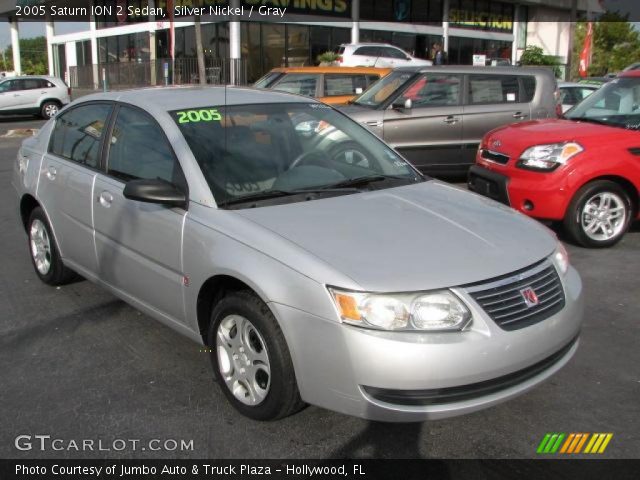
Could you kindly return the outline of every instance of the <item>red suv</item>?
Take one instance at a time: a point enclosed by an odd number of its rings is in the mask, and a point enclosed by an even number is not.
[[[476,164],[469,172],[468,186],[471,190],[504,203],[530,216],[543,220],[563,221],[566,231],[577,243],[587,247],[608,247],[620,240],[638,213],[640,182],[640,71],[629,71],[623,73],[570,110],[560,119],[530,121],[501,127],[490,132],[483,138],[476,159]]]

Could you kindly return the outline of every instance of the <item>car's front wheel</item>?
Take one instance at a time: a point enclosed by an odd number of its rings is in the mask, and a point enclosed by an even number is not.
[[[45,214],[41,208],[37,207],[32,212],[29,218],[27,228],[31,258],[35,271],[41,281],[53,286],[60,285],[67,283],[75,276],[74,272],[66,267],[63,263],[50,226]]]
[[[304,405],[300,398],[290,355],[284,336],[268,306],[252,292],[246,291],[231,292],[220,300],[213,309],[207,339],[211,352],[211,359],[215,376],[228,400],[239,411],[246,416],[258,420],[273,420],[285,417],[299,411]]]
[[[569,206],[564,222],[565,229],[574,241],[583,246],[598,248],[611,246],[620,241],[628,229],[632,216],[633,210],[630,198],[626,191],[617,183],[606,180],[598,180],[585,185],[577,192]]]
[[[42,104],[41,109],[41,116],[45,119],[49,119],[55,117],[59,111],[60,107],[58,103],[51,101],[47,101]]]

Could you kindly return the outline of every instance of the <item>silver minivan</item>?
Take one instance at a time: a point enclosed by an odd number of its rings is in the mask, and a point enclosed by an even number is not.
[[[277,419],[296,412],[307,403],[365,418],[390,421],[414,421],[458,415],[494,405],[527,391],[557,372],[576,352],[583,313],[582,284],[562,245],[546,227],[498,203],[423,176],[370,131],[329,106],[306,97],[256,89],[215,87],[150,89],[89,95],[73,103],[22,144],[12,176],[35,273],[45,284],[60,285],[76,272],[187,337],[207,346],[220,391],[242,413],[254,419]]]
[[[364,124],[393,147],[422,172],[434,175],[446,175],[465,174],[475,160],[475,155],[483,135],[498,126],[533,119],[551,118],[558,116],[557,85],[553,71],[543,68],[442,66],[432,67],[410,67],[398,69],[378,82],[341,110],[356,120]]]

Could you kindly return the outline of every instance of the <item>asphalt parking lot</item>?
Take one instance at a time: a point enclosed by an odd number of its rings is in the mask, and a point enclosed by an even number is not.
[[[39,283],[30,263],[25,234],[19,224],[9,176],[21,138],[0,138],[0,250],[3,254],[0,281],[0,458],[94,457],[127,458],[535,458],[537,445],[546,432],[610,432],[614,434],[603,458],[640,458],[640,227],[637,223],[620,244],[608,250],[588,250],[568,245],[572,261],[582,275],[585,286],[586,312],[580,348],[573,360],[555,377],[531,392],[502,405],[462,417],[419,424],[388,424],[374,423],[311,407],[292,417],[273,423],[259,423],[240,416],[226,401],[218,386],[213,383],[208,355],[198,346],[85,280],[57,289]],[[17,450],[14,439],[20,435],[45,435],[79,443],[86,439],[101,439],[109,446],[114,439],[158,439],[193,440],[193,451],[91,451]],[[0,136],[11,128],[36,128],[44,122],[23,118],[0,118]]]

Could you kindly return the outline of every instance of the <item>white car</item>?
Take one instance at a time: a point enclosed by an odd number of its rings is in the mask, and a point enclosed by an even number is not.
[[[562,113],[566,112],[571,108],[581,102],[585,98],[600,88],[599,85],[581,83],[563,82],[559,82],[558,87],[560,94],[560,101],[562,108]]]
[[[19,77],[12,77],[0,80],[0,114],[35,114],[47,119],[54,117],[62,107],[70,102],[71,89],[59,78],[47,76],[23,76]]]
[[[359,43],[357,44],[344,44],[339,47],[338,54],[339,55],[338,62],[341,66],[384,67],[388,67],[392,68],[406,66],[428,66],[432,65],[432,61],[417,58],[410,55],[401,49],[392,45],[376,43]]]

